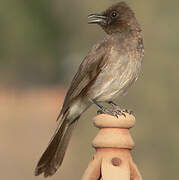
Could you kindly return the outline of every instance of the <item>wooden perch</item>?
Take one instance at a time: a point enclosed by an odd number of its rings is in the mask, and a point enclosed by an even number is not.
[[[133,161],[130,151],[134,148],[134,143],[132,138],[128,130],[135,125],[135,116],[125,113],[126,117],[122,115],[122,116],[115,117],[110,115],[104,114],[97,115],[94,119],[94,125],[100,129],[99,132],[93,141],[93,146],[96,150],[93,159],[89,164],[81,180],[142,180],[140,173],[136,165]]]

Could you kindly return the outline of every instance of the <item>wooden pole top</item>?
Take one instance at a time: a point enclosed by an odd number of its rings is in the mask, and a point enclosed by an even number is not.
[[[126,129],[132,128],[135,124],[135,118],[132,114],[124,113],[125,115],[126,116],[122,115],[121,115],[117,117],[106,114],[101,114],[96,116],[93,121],[95,126],[99,128],[115,128],[113,127],[122,128],[128,128]]]
[[[94,139],[92,145],[96,148],[118,148],[133,149],[135,145],[131,136],[128,129],[134,126],[135,124],[135,118],[134,116],[127,113],[125,113],[125,116],[123,115],[116,117],[106,114],[102,114],[98,115],[94,118],[94,125],[99,128],[100,128],[100,130],[98,134]]]

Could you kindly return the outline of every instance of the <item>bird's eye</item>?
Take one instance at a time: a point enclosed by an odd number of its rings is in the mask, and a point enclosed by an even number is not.
[[[113,18],[116,18],[118,16],[118,12],[114,11],[109,15]]]

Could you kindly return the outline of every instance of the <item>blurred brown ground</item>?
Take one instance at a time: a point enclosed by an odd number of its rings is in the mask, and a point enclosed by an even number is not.
[[[10,89],[0,89],[0,114],[1,118],[0,125],[0,140],[1,144],[0,153],[0,160],[1,178],[10,180],[11,179],[25,180],[36,179],[43,179],[43,177],[35,177],[33,176],[35,166],[40,156],[47,145],[54,131],[57,124],[55,120],[59,111],[62,102],[64,97],[65,89],[60,87],[55,87],[53,88],[43,88],[27,89],[22,91]],[[174,119],[168,119],[171,124],[162,120],[164,119],[153,119],[149,117],[143,117],[142,113],[138,109],[137,126],[132,131],[137,146],[133,153],[135,159],[139,167],[141,172],[145,179],[152,177],[159,180],[163,173],[168,176],[168,177],[177,175],[178,149],[179,151],[178,140],[179,136],[177,130],[178,127],[174,128],[174,122],[171,122]],[[91,159],[93,151],[91,146],[91,142],[96,133],[96,129],[93,126],[91,120],[95,113],[94,109],[86,112],[84,116],[81,119],[72,139],[62,167],[58,171],[51,179],[79,179],[87,166],[89,160]],[[165,123],[169,124],[169,127],[165,126]],[[163,168],[166,172],[160,172]],[[144,126],[147,124],[148,127]]]
[[[98,26],[87,25],[87,16],[89,13],[100,12],[117,0],[95,1],[67,0],[29,0],[31,1],[17,0],[15,1],[8,0],[0,2],[0,121],[0,179],[11,180],[28,180],[43,179],[43,176],[34,177],[34,169],[36,164],[47,145],[57,125],[56,119],[63,101],[66,90],[79,64],[85,56],[93,44],[104,36],[101,29]],[[178,9],[179,5],[179,0],[168,1],[158,0],[128,1],[127,1],[134,10],[143,30],[145,49],[145,55],[142,72],[138,80],[126,96],[118,101],[124,108],[132,109],[135,113],[137,122],[135,127],[131,131],[135,141],[136,147],[133,152],[133,156],[138,165],[144,180],[178,180],[179,160],[179,100],[178,96],[179,90],[179,52],[178,48],[179,42],[179,25],[178,21],[179,13]],[[97,129],[93,127],[92,119],[96,114],[97,107],[93,106],[81,117],[73,136],[62,166],[50,180],[66,180],[70,179],[79,180],[93,154],[93,150],[91,147],[91,142],[96,133]]]
[[[5,89],[0,89],[0,115],[1,119],[0,124],[0,140],[1,144],[0,153],[0,165],[1,173],[0,177],[3,179],[16,179],[20,180],[29,179],[37,179],[34,175],[34,169],[40,156],[45,149],[57,125],[56,120],[62,102],[64,97],[65,89],[58,87],[53,88],[43,88],[23,90],[24,91]],[[77,132],[75,132],[66,157],[62,167],[52,179],[68,179],[74,177],[80,177],[90,158],[90,152],[92,152],[89,137],[85,132],[88,128],[87,126],[84,130],[82,123]],[[43,179],[42,175],[38,179]],[[88,148],[85,147],[87,144]],[[92,122],[90,126],[92,127]],[[89,124],[90,122],[85,123]]]

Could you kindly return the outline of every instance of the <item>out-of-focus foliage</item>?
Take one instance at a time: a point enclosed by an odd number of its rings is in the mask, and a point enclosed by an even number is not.
[[[69,83],[79,64],[93,44],[102,38],[104,34],[100,28],[94,25],[87,25],[87,15],[90,13],[103,11],[106,7],[117,1],[113,0],[109,1],[66,0],[18,0],[12,1],[6,0],[0,2],[0,110],[0,140],[1,144],[0,153],[0,159],[1,179],[28,180],[37,178],[33,176],[33,170],[40,155],[45,148],[56,125],[55,120],[59,107],[63,100],[64,92],[63,88],[56,88],[57,85],[63,87]],[[127,1],[135,11],[143,30],[145,49],[145,56],[141,75],[135,86],[131,89],[126,97],[122,97],[120,102],[124,107],[133,109],[136,115],[137,121],[136,127],[131,130],[136,143],[136,148],[133,152],[133,156],[139,167],[144,179],[161,180],[168,180],[169,179],[178,180],[179,148],[179,110],[179,101],[178,99],[179,85],[178,81],[179,77],[178,63],[179,55],[178,44],[179,46],[179,25],[178,21],[179,13],[178,9],[179,5],[179,1],[175,0],[171,1],[153,0],[148,1],[145,0],[141,1]],[[97,130],[92,126],[91,120],[95,113],[96,109],[94,105],[81,119],[72,139],[68,152],[62,167],[52,179],[79,179],[92,155],[92,149],[90,144]]]

